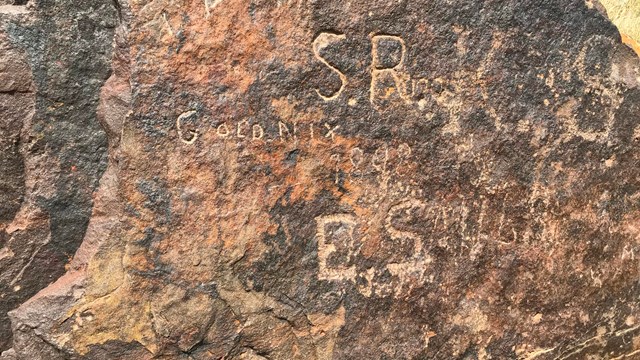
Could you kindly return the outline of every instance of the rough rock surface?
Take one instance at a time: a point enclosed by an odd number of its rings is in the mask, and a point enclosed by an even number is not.
[[[11,347],[11,326],[7,313],[59,278],[83,239],[92,208],[93,194],[105,169],[107,148],[105,132],[97,120],[96,109],[101,89],[110,72],[113,31],[117,23],[116,10],[110,0],[56,1],[37,0],[30,3],[18,1],[0,1],[0,352]]]
[[[3,121],[2,163],[22,170],[20,177],[1,175],[3,242],[51,250],[43,259],[63,263],[54,251],[72,251],[82,241],[65,275],[10,313],[14,344],[0,359],[632,359],[640,357],[640,123],[640,58],[624,43],[598,3],[571,0],[499,1],[164,0],[105,3],[95,0],[80,5],[33,3],[31,16],[15,9],[5,29],[10,41],[0,42],[11,55],[0,55],[0,77],[11,76],[5,101],[16,114]],[[94,68],[62,76],[57,69],[33,66],[88,48],[100,54],[84,53]],[[27,38],[30,28],[45,29],[46,36]],[[8,60],[19,72],[3,75],[2,67]],[[15,17],[54,24],[28,26]],[[96,35],[86,35],[85,16]],[[47,46],[47,39],[72,48]],[[50,101],[61,90],[66,100]],[[112,57],[111,72],[103,65]]]

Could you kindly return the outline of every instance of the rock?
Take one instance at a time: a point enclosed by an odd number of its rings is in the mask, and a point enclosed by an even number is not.
[[[97,107],[100,90],[110,74],[112,41],[117,13],[110,0],[72,1],[17,1],[0,1],[0,352],[12,346],[12,334],[7,314],[63,275],[69,262],[82,242],[92,209],[93,195],[105,170],[107,149],[105,133],[97,119]]]
[[[9,198],[23,205],[2,210],[40,232],[21,241],[60,249],[55,221],[74,212],[61,206],[52,210],[29,199],[56,198],[62,189],[81,189],[71,207],[92,212],[86,228],[72,228],[64,234],[83,241],[63,276],[10,313],[14,339],[6,358],[31,359],[630,359],[640,353],[638,254],[640,250],[640,126],[640,57],[627,47],[599,4],[562,0],[534,2],[307,0],[118,1],[114,6],[95,2],[92,11],[117,12],[118,26],[112,43],[105,25],[100,39],[78,45],[108,48],[95,63],[99,70],[112,57],[112,73],[88,79],[77,73],[87,86],[83,128],[75,136],[103,136],[101,153],[83,166],[86,182],[73,182],[62,174],[64,155],[24,156],[25,186],[11,176]],[[32,63],[36,118],[50,110],[38,107],[45,83]],[[88,11],[61,4],[67,13],[92,14]],[[50,68],[48,80],[70,83]],[[60,133],[50,129],[46,139],[55,143]],[[76,138],[61,149],[78,149]],[[92,192],[95,200],[82,202]]]
[[[619,29],[623,42],[631,47],[640,55],[640,25],[638,25],[638,14],[640,14],[640,3],[634,2],[625,2],[621,0],[601,0],[600,4],[596,1],[596,5],[602,5],[606,14]]]
[[[21,131],[26,119],[31,118],[35,100],[33,94],[32,75],[25,54],[20,52],[12,46],[6,37],[0,37],[0,109],[3,114],[0,125],[0,163],[3,169],[11,169],[11,171],[3,171],[0,175],[0,219],[3,225],[13,220],[20,207],[25,192],[24,167],[19,148]],[[6,235],[4,231],[0,234]]]
[[[0,359],[5,360],[13,360],[17,359],[15,351],[12,349],[10,349],[0,354]]]

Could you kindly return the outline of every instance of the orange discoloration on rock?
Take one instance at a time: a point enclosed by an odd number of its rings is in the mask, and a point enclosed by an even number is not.
[[[640,43],[635,39],[623,33],[621,33],[622,42],[629,46],[630,47],[640,56]]]
[[[132,100],[117,154],[120,206],[113,211],[120,223],[87,258],[86,289],[65,313],[64,327],[53,331],[66,352],[88,355],[115,344],[134,344],[156,357],[229,358],[317,359],[370,358],[515,358],[524,354],[586,355],[631,353],[637,329],[626,323],[638,308],[633,299],[636,280],[637,154],[633,147],[638,98],[633,85],[637,62],[618,50],[625,49],[592,11],[580,4],[575,17],[591,20],[582,28],[552,1],[537,6],[469,2],[470,9],[418,2],[350,2],[157,0],[132,2],[128,25],[131,72]],[[580,348],[584,333],[604,341],[599,347]],[[593,324],[607,323],[611,331],[592,334]]]

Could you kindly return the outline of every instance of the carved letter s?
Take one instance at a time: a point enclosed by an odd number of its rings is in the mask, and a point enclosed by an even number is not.
[[[341,82],[341,86],[334,94],[328,95],[323,95],[317,88],[316,91],[323,100],[328,101],[333,100],[340,96],[345,87],[347,83],[347,78],[340,70],[333,66],[325,59],[321,56],[319,51],[323,48],[335,42],[345,39],[347,37],[343,34],[337,34],[324,32],[319,34],[313,42],[313,51],[316,58],[339,75]]]

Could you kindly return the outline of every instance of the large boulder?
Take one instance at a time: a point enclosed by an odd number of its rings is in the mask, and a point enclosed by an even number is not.
[[[56,172],[69,189],[96,189],[88,229],[63,227],[68,239],[84,238],[65,275],[10,313],[14,339],[3,359],[631,359],[640,354],[640,151],[640,57],[627,46],[599,3],[569,0],[524,1],[418,0],[369,1],[295,0],[146,0],[116,2],[118,20],[110,79],[100,75],[83,96],[102,86],[99,102],[79,113],[100,122],[105,138],[92,172],[81,185]],[[65,208],[43,208],[43,222],[75,214]],[[13,199],[33,191],[16,181]],[[87,156],[76,140],[62,143]],[[53,138],[65,132],[62,126],[48,130]]]

